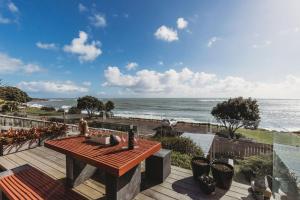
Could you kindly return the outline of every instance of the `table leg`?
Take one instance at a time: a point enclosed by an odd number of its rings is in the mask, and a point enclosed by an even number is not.
[[[121,177],[117,177],[108,173],[106,173],[106,198],[110,200],[130,200],[134,198],[140,191],[141,177],[141,166],[140,164],[135,167],[122,176]]]
[[[79,185],[93,176],[97,170],[97,168],[91,165],[85,163],[72,157],[67,155],[66,158],[66,174],[67,180],[66,178],[66,183],[68,187],[75,187]]]

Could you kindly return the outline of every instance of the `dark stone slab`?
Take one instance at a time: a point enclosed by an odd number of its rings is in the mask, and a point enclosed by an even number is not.
[[[117,177],[111,174],[107,173],[106,174],[106,199],[113,200],[130,200],[134,198],[140,191],[141,179],[141,166],[140,164],[135,167],[122,176],[121,177]]]
[[[85,163],[72,157],[67,155],[66,158],[66,173],[67,181],[66,179],[67,186],[71,187],[75,187],[79,185],[90,178],[96,173],[97,169],[97,168],[91,165]]]
[[[171,151],[166,149],[161,149],[160,151],[151,156],[147,159],[146,160],[146,177],[147,181],[148,181],[156,183],[160,183],[164,182],[171,172]]]

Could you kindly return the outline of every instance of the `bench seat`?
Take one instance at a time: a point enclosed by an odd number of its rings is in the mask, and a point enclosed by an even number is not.
[[[65,187],[63,182],[55,180],[50,177],[42,172],[29,165],[24,165],[1,173],[0,174],[0,200],[7,198],[13,200],[21,199],[30,200],[45,200],[43,199],[52,200],[62,199],[66,200],[70,199],[74,200],[87,199],[70,189]]]

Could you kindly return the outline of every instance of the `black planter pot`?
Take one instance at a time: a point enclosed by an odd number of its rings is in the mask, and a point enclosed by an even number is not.
[[[230,188],[232,181],[234,173],[234,167],[229,164],[223,162],[217,161],[216,161],[211,164],[212,173],[213,177],[216,181],[216,185],[221,188],[226,190]],[[220,165],[225,167],[229,170],[222,170],[217,167],[216,166],[216,165]]]
[[[206,194],[210,194],[214,192],[215,190],[216,184],[215,180],[211,177],[204,175],[202,175],[202,176],[198,178],[200,187],[202,191]]]
[[[194,157],[191,162],[192,170],[194,179],[196,180],[202,175],[208,175],[210,171],[210,164],[209,160],[203,157]],[[198,160],[202,163],[197,163],[197,161]]]

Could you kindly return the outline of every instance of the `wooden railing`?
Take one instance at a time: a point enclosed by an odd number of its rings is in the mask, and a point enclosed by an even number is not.
[[[1,126],[10,127],[26,128],[39,127],[45,127],[51,124],[56,123],[60,125],[65,123],[57,122],[56,122],[45,120],[35,119],[31,118],[27,118],[14,116],[4,115],[0,114],[0,129],[1,131]],[[104,126],[105,124],[103,126],[95,128],[93,127],[89,127],[90,130],[113,130],[116,132],[117,132],[122,130],[114,129],[122,126],[130,127],[128,126],[130,125],[114,124],[114,126],[108,127],[109,126]],[[74,124],[65,124],[68,126],[68,130],[71,132],[79,132],[79,130],[78,125]],[[137,128],[138,127],[134,126],[134,130],[137,130]]]
[[[16,127],[24,128],[39,127],[44,127],[54,123],[50,121],[37,119],[20,117],[5,115],[1,115],[0,113],[0,128],[1,126]],[[79,131],[78,130],[78,126],[74,124],[65,124],[67,125],[69,130],[73,132]],[[64,124],[62,123],[57,123],[60,124]]]
[[[260,155],[269,154],[273,152],[273,145],[266,144],[243,140],[232,140],[225,138],[216,136],[211,146],[210,153],[211,160],[219,157],[220,156],[230,157],[235,158],[239,158],[243,159],[243,158],[256,155]]]

